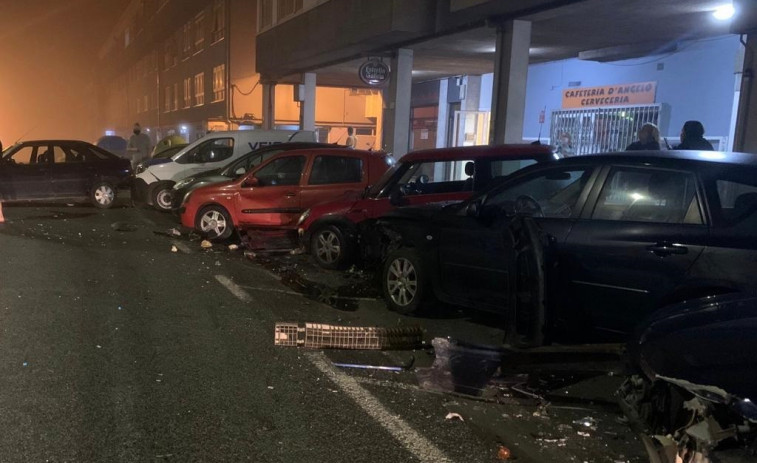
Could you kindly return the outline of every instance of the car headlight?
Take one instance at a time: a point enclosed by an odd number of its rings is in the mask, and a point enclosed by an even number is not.
[[[178,190],[183,188],[185,187],[194,181],[194,178],[189,178],[182,180],[175,184],[173,188],[174,190]]]
[[[297,226],[299,226],[303,224],[307,219],[310,215],[311,212],[310,209],[309,209],[302,213],[298,221]]]

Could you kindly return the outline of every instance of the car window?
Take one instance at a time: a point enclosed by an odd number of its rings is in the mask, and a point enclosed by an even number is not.
[[[557,168],[537,172],[511,183],[505,185],[486,196],[484,207],[496,206],[502,208],[514,208],[516,202],[523,201],[531,205],[535,212],[540,211],[544,217],[570,217],[574,215],[576,204],[593,170],[587,167],[573,167],[571,168]]]
[[[246,155],[227,169],[227,174],[235,175],[239,169],[244,169],[244,172],[248,172],[273,156],[284,151],[280,149],[278,150],[271,150],[254,155],[250,155],[252,152]]]
[[[726,222],[733,224],[757,216],[757,178],[747,174],[738,174],[734,173],[729,179],[716,179],[716,185],[720,211],[721,215]]]
[[[339,184],[348,183],[358,183],[362,182],[363,172],[363,163],[362,159],[354,157],[332,156],[317,156],[314,161],[311,176],[310,174],[309,185]]]
[[[96,146],[90,145],[81,145],[76,148],[85,156],[85,161],[90,162],[94,162],[98,160],[117,159],[120,158],[116,155],[100,148]]]
[[[28,165],[36,163],[36,159],[37,155],[36,150],[37,147],[31,146],[24,146],[19,149],[14,153],[8,157],[14,164],[21,165]]]
[[[474,160],[464,160],[462,161],[430,161],[414,163],[404,173],[397,183],[403,190],[406,195],[438,194],[473,190]]]
[[[215,138],[204,142],[196,146],[181,157],[180,163],[214,163],[223,161],[230,158],[233,154],[234,138]]]
[[[688,223],[699,224],[703,223],[696,192],[696,180],[694,175],[690,173],[652,169],[614,168],[605,182],[592,215],[592,219],[669,223]]]
[[[68,162],[75,162],[75,159],[71,157],[67,158],[66,153],[61,146],[55,145],[52,148],[53,163],[58,164],[62,164]]]
[[[254,176],[258,181],[260,186],[274,186],[299,185],[302,173],[306,160],[305,156],[289,156],[276,159],[260,169]]]

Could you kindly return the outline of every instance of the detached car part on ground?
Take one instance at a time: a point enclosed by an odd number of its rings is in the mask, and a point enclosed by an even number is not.
[[[131,182],[131,162],[103,149],[86,142],[74,140],[41,140],[19,143],[4,151],[0,160],[0,198],[5,202],[40,200],[46,201],[87,199],[96,207],[104,209],[110,208],[115,202],[119,188],[127,188]]]
[[[670,151],[666,152],[617,153],[569,158],[528,167],[501,181],[461,205],[400,208],[378,220],[384,262],[381,282],[389,309],[407,313],[420,309],[428,296],[447,303],[506,315],[512,333],[514,319],[543,320],[542,326],[522,333],[532,345],[559,336],[581,341],[622,339],[653,312],[672,303],[713,295],[746,291],[757,286],[752,275],[757,274],[757,154]],[[534,227],[519,225],[524,215],[532,217]],[[525,254],[518,252],[518,247],[534,249]]]
[[[632,364],[638,373],[627,381],[619,392],[622,407],[641,432],[652,462],[664,463],[749,462],[757,460],[757,405],[749,399],[757,396],[757,298],[753,295],[727,295],[686,302],[662,310],[644,324],[628,347]]]
[[[309,209],[299,218],[298,229],[302,245],[309,251],[320,266],[329,269],[341,269],[361,260],[371,260],[375,251],[369,238],[376,219],[398,206],[418,205],[440,202],[458,202],[466,199],[476,192],[481,191],[492,181],[534,163],[553,160],[554,156],[548,147],[529,145],[501,145],[497,146],[478,146],[417,151],[404,156],[377,182],[360,196],[321,204]]]
[[[273,144],[296,141],[303,142],[316,142],[315,131],[267,130],[243,130],[241,131],[213,132],[190,144],[166,161],[155,164],[154,160],[149,161],[150,165],[136,175],[132,191],[133,200],[145,203],[167,212],[172,206],[172,187],[179,181],[187,177],[221,167],[256,149]]]
[[[294,233],[301,213],[317,203],[334,200],[340,197],[357,195],[382,176],[393,161],[389,156],[381,152],[350,150],[339,148],[316,148],[278,153],[240,179],[199,188],[188,194],[179,210],[183,226],[195,229],[212,240],[226,239],[237,229],[254,229],[281,230]]]

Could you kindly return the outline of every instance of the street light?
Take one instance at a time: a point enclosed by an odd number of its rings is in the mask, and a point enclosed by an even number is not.
[[[735,14],[735,9],[733,5],[729,3],[730,4],[725,4],[718,7],[712,13],[715,18],[722,21],[728,20],[732,18]]]

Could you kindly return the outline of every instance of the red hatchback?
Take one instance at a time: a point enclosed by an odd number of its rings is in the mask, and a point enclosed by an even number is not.
[[[355,261],[362,239],[375,219],[385,214],[397,206],[412,205],[440,202],[457,202],[465,200],[475,192],[483,189],[493,181],[534,163],[556,159],[549,147],[538,145],[501,145],[497,146],[479,146],[426,150],[412,153],[405,156],[363,195],[317,205],[304,213],[300,218],[298,229],[302,243],[315,258],[318,264],[325,268],[341,268]],[[363,250],[369,252],[364,245]]]
[[[298,219],[303,211],[318,203],[334,200],[345,195],[359,195],[370,185],[375,183],[395,161],[382,152],[330,148],[289,151],[274,156],[241,179],[199,188],[188,195],[180,209],[182,225],[193,228],[210,239],[224,239],[229,237],[235,228],[256,228],[295,229]]]

